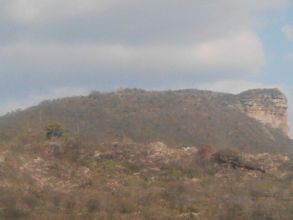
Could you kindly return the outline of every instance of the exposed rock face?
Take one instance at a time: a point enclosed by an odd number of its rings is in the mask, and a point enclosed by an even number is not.
[[[289,119],[287,109],[288,111],[288,102],[286,96],[278,89],[258,89],[254,90],[250,90],[239,94],[240,101],[242,105],[244,111],[247,115],[260,121],[266,124],[270,124],[273,128],[279,128],[288,136],[290,136]]]

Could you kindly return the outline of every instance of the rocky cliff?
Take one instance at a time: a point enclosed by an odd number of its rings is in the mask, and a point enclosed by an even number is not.
[[[250,90],[242,93],[238,96],[240,100],[243,110],[247,115],[260,121],[263,123],[268,124],[275,128],[279,128],[288,136],[290,136],[289,120],[288,113],[288,102],[286,96],[278,89],[257,89],[255,90]]]

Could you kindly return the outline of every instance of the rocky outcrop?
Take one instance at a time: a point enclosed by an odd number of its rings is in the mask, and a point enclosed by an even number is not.
[[[268,124],[275,128],[279,128],[288,136],[290,136],[289,120],[288,113],[288,102],[286,96],[278,89],[257,89],[255,90],[249,90],[238,95],[240,101],[242,106],[242,109],[247,115],[260,121],[263,123]]]

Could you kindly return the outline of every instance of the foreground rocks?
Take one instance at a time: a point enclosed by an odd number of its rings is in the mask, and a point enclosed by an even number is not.
[[[183,145],[175,147],[171,147],[162,142],[153,142],[146,144],[130,142],[121,143],[117,142],[98,144],[94,146],[80,145],[81,141],[72,139],[68,140],[61,139],[35,143],[26,146],[25,151],[13,146],[0,152],[6,158],[0,162],[0,218],[7,219],[132,219],[142,220],[149,219],[159,220],[196,219],[216,220],[221,219],[258,219],[259,213],[272,216],[276,219],[281,216],[285,220],[291,220],[293,216],[287,210],[293,206],[293,190],[291,182],[293,175],[293,166],[290,158],[283,155],[242,153],[230,150],[217,150],[208,145],[196,147]],[[282,207],[279,209],[270,209],[271,206]],[[235,202],[240,209],[235,209]]]

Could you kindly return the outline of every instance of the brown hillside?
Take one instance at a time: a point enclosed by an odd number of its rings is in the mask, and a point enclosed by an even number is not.
[[[248,97],[246,93],[235,95],[205,91],[193,90],[167,91],[160,92],[131,89],[109,93],[93,92],[90,96],[67,98],[44,102],[39,105],[20,112],[6,115],[0,119],[0,132],[2,140],[8,140],[21,134],[43,135],[44,128],[48,123],[57,122],[63,124],[69,133],[75,133],[93,140],[104,142],[120,141],[126,138],[136,142],[145,143],[156,141],[161,141],[171,146],[185,145],[198,146],[209,144],[218,148],[238,148],[244,151],[271,152],[283,152],[288,150],[291,145],[291,141],[282,130],[273,124],[260,122],[258,118],[254,119],[252,115],[247,114],[243,100]],[[268,110],[273,115],[272,109],[273,101],[268,99],[268,97],[274,98],[279,91],[274,90],[255,90],[248,92],[250,102],[255,96],[257,104],[260,98],[259,94],[266,94],[266,98],[261,101],[269,103]],[[267,106],[263,103],[262,107]],[[286,113],[287,109],[283,109]]]

